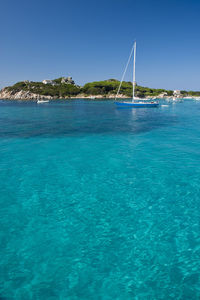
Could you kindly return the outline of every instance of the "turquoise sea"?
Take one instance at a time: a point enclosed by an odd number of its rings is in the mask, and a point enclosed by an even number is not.
[[[166,103],[158,108],[117,108],[112,101],[93,101],[76,100],[72,101],[56,101],[39,105],[33,102],[0,101],[0,272],[0,300],[60,300],[65,299],[104,300],[139,300],[174,299],[187,300],[200,299],[200,102],[190,100],[173,104]]]

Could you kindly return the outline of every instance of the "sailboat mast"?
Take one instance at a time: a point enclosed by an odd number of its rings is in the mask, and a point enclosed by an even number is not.
[[[135,93],[135,87],[136,83],[135,78],[135,69],[136,55],[136,40],[134,43],[134,54],[133,69],[133,96],[132,101],[134,101]]]

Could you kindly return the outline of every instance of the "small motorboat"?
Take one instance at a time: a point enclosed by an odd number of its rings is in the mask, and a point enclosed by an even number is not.
[[[37,104],[39,104],[42,103],[40,104],[44,103],[48,103],[50,101],[48,100],[37,100]]]

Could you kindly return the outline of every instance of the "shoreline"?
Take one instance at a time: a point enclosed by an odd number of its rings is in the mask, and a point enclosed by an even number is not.
[[[31,93],[29,92],[25,92],[21,91],[16,93],[6,91],[2,91],[1,93],[0,91],[0,99],[5,100],[25,100],[29,101],[46,100],[62,100],[81,99],[95,100],[100,99],[115,99],[116,96],[114,94],[106,95],[88,95],[80,94],[75,96],[63,97],[58,97],[58,98],[51,96],[36,94]],[[118,95],[117,99],[130,99],[132,98],[125,95],[121,94],[119,95]]]
[[[111,100],[115,100],[115,98],[115,96],[98,95],[92,96],[82,96],[84,95],[68,97],[62,98],[64,97],[59,98],[51,97],[51,96],[31,97],[2,97],[0,94],[0,100],[15,101],[31,101],[35,102],[39,100],[48,100],[50,101],[65,100],[65,101],[72,100],[80,99],[85,100],[90,100],[92,101],[104,99]],[[149,97],[149,96],[145,98],[147,99],[158,100],[170,100],[173,98],[169,96],[167,97]],[[192,97],[188,97],[176,98],[176,100],[200,100],[200,97],[196,96],[190,96]],[[122,95],[121,97],[117,97],[116,99],[119,100],[132,99],[132,97],[127,97],[129,96]]]
[[[16,92],[7,90],[5,87],[4,89],[0,91],[0,99],[2,100],[6,100],[10,101],[11,100],[28,101],[47,100],[51,101],[52,100],[71,100],[80,99],[93,100],[108,99],[112,100],[116,99],[120,100],[127,99],[131,99],[133,98],[123,94],[119,94],[117,98],[115,94],[111,94],[105,95],[100,94],[94,95],[95,94],[88,95],[81,93],[75,96],[55,97],[47,95],[43,95],[29,92],[30,91],[25,91],[21,90]],[[169,100],[173,98],[173,96],[168,96],[161,94],[160,95],[151,97],[152,96],[146,96],[147,99],[151,99],[154,100],[158,99]],[[182,97],[178,96],[180,97],[175,97],[175,100],[184,99],[196,100],[200,100],[200,96],[188,96]]]

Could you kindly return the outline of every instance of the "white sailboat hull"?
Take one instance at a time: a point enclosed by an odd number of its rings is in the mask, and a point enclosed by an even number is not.
[[[153,107],[158,107],[159,105],[159,103],[157,102],[152,102],[154,101],[150,102],[117,102],[116,100],[115,104],[119,106],[130,107],[136,108]]]

